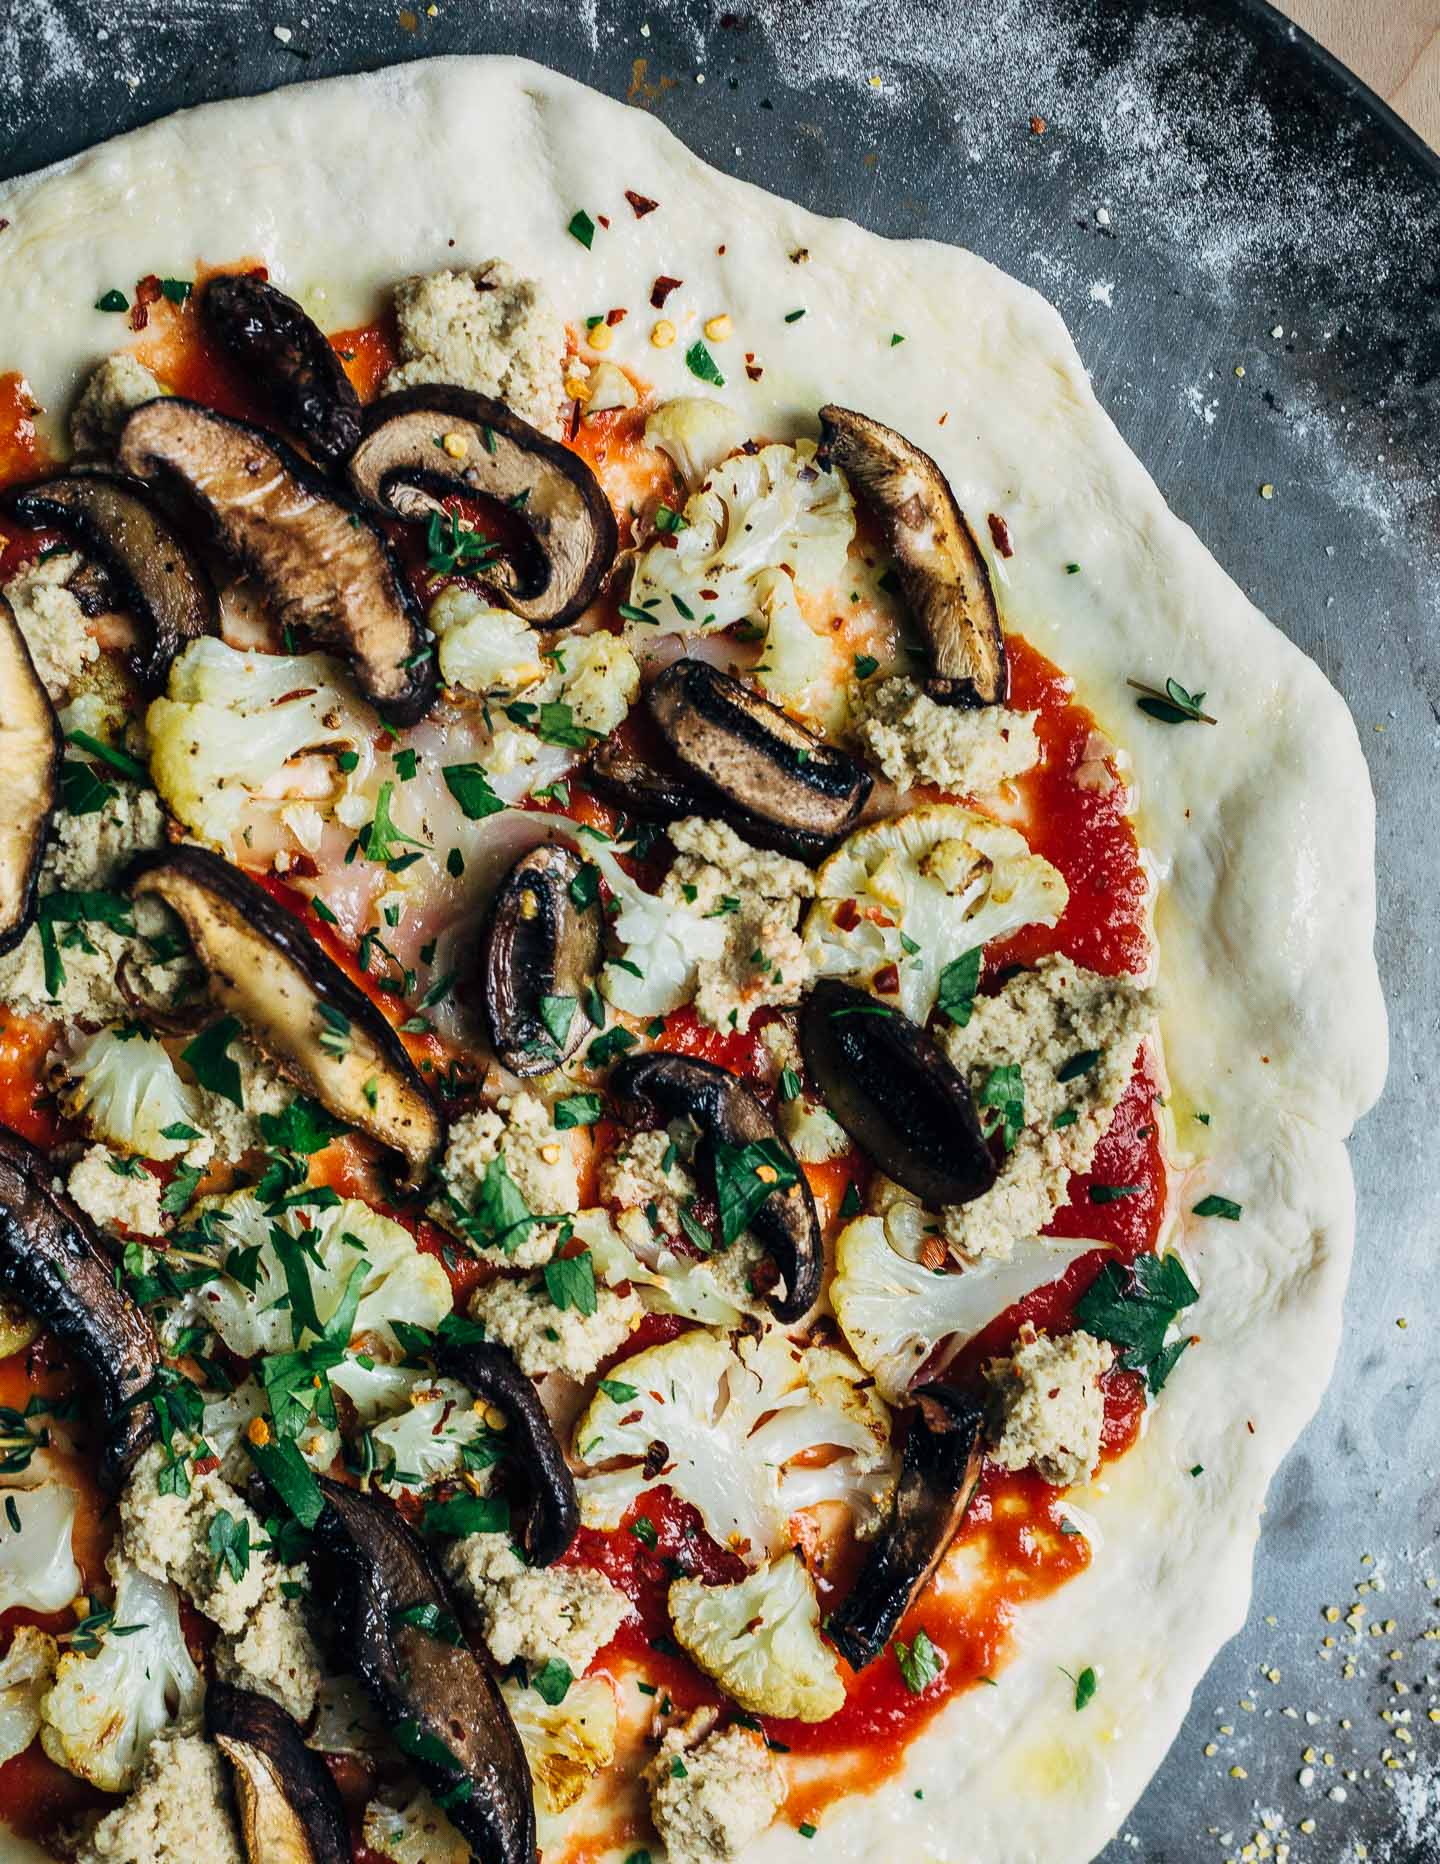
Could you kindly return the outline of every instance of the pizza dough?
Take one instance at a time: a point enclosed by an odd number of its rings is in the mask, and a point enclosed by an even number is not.
[[[702,320],[723,309],[735,322],[722,395],[755,433],[810,433],[821,402],[860,406],[931,450],[967,509],[1004,511],[1015,546],[996,587],[1005,621],[1073,674],[1081,697],[1132,759],[1140,831],[1156,880],[1163,1030],[1180,1142],[1195,1149],[1193,1171],[1175,1170],[1178,1245],[1202,1291],[1187,1318],[1202,1344],[1183,1358],[1137,1447],[1078,1497],[1102,1538],[1088,1571],[1018,1618],[1015,1653],[994,1687],[955,1700],[912,1745],[899,1776],[825,1815],[824,1850],[836,1862],[888,1853],[898,1824],[915,1864],[1083,1864],[1112,1834],[1159,1763],[1212,1656],[1244,1620],[1261,1502],[1273,1470],[1314,1409],[1333,1363],[1354,1223],[1345,1134],[1377,1096],[1386,1064],[1385,1015],[1373,959],[1373,801],[1353,722],[1321,672],[1257,612],[1163,501],[1098,404],[1061,319],[1042,299],[970,253],[928,242],[888,242],[712,171],[649,117],[522,60],[434,61],[184,113],[1,191],[0,361],[23,371],[56,426],[85,370],[120,341],[119,320],[90,308],[104,291],[148,271],[189,278],[198,264],[253,256],[329,330],[372,317],[380,287],[403,275],[502,253],[567,307],[643,306],[643,287],[660,272],[684,279],[665,307],[682,334],[670,350],[651,349],[643,309],[618,328],[615,357],[635,360],[662,398],[692,388],[683,353]],[[1166,727],[1136,710],[1126,677],[1203,689],[1218,726]],[[754,1863],[814,1857],[814,1847],[782,1821],[753,1848]],[[1210,1189],[1244,1204],[1240,1222],[1206,1223],[1186,1213]],[[1100,1687],[1083,1714],[1062,1671],[1089,1667]],[[581,207],[601,224],[588,251],[566,228]],[[660,203],[641,220],[625,204],[627,187]],[[748,348],[765,366],[757,384],[737,365]]]

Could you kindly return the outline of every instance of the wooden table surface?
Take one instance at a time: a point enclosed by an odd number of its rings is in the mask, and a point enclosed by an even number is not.
[[[1440,0],[1276,0],[1277,6],[1352,69],[1438,150],[1440,146]]]

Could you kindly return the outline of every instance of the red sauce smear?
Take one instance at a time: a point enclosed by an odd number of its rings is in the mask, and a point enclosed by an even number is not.
[[[769,1719],[764,1731],[776,1746],[832,1760],[822,1786],[796,1791],[783,1817],[814,1822],[835,1799],[876,1786],[899,1767],[914,1735],[959,1692],[991,1680],[1004,1665],[1018,1609],[1063,1585],[1089,1562],[1085,1540],[1059,1531],[1058,1493],[1033,1476],[989,1468],[957,1542],[897,1633],[907,1643],[921,1627],[945,1656],[943,1673],[918,1696],[908,1690],[892,1652],[846,1682],[847,1701],[839,1715],[819,1726]],[[1055,928],[1026,927],[991,950],[986,982],[992,989],[1003,969],[1056,951],[1105,974],[1142,973],[1149,962],[1148,889],[1121,781],[1077,782],[1077,772],[1104,765],[1093,718],[1073,697],[1073,682],[1023,638],[1008,638],[1011,706],[1036,713],[1042,762],[1016,782],[1028,840],[1065,875],[1070,902]],[[566,1560],[597,1566],[632,1599],[637,1614],[595,1664],[633,1687],[637,1675],[681,1709],[722,1699],[670,1640],[665,1593],[678,1570],[717,1584],[743,1575],[739,1559],[710,1539],[694,1509],[663,1487],[648,1492],[616,1532],[581,1531]],[[1167,1188],[1154,1105],[1160,1080],[1144,1053],[1088,1174],[1076,1175],[1050,1233],[1093,1237],[1125,1262],[1156,1246]],[[228,413],[264,422],[241,380],[205,336],[193,300],[151,303],[140,355],[170,387]],[[44,1102],[41,1074],[54,1026],[0,1017],[0,1122],[39,1144],[54,1143],[59,1127]],[[16,1829],[41,1837],[104,1798],[52,1765],[36,1745],[0,1770],[0,1808]],[[974,1382],[988,1358],[1006,1349],[1022,1322],[1062,1331],[1106,1256],[1080,1257],[1056,1284],[1027,1298],[966,1347],[950,1376]],[[758,1015],[747,1033],[711,1031],[686,1007],[668,1018],[659,1046],[716,1062],[770,1094]],[[0,485],[35,476],[48,465],[22,378],[0,375]],[[602,477],[612,461],[632,471],[641,446],[643,411],[621,411],[579,425],[572,442]],[[382,319],[331,338],[361,396],[369,398],[397,359],[393,328]],[[65,1390],[69,1378],[44,1336],[29,1350],[0,1363],[0,1402],[22,1407],[30,1392]],[[265,882],[394,1024],[405,1013],[292,889],[275,880]],[[348,1138],[315,1156],[315,1179],[385,1208],[371,1154]],[[1121,1456],[1138,1435],[1145,1399],[1139,1375],[1114,1371],[1106,1377],[1105,1456]],[[856,1154],[807,1171],[831,1240],[849,1188],[863,1197],[869,1166]],[[488,1273],[431,1222],[406,1211],[389,1212],[448,1266],[458,1303]],[[87,1484],[76,1530],[76,1552],[87,1586],[100,1578],[111,1528],[102,1496]],[[833,1602],[850,1585],[860,1556],[852,1540],[812,1547],[822,1601]],[[369,1864],[357,1831],[370,1776],[343,1761],[335,1769],[355,1821],[357,1864]],[[692,1323],[654,1314],[630,1338],[616,1360],[677,1336]],[[52,539],[28,533],[0,538],[0,576],[10,573]],[[572,777],[570,814],[609,829],[614,814]],[[395,526],[396,543],[417,585],[429,580],[417,528]],[[968,1588],[945,1580],[980,1541],[990,1582]],[[507,543],[516,542],[502,517],[488,507],[457,502],[457,508]],[[417,1063],[441,1069],[449,1058],[437,1039],[405,1037]],[[1128,1197],[1098,1205],[1089,1201],[1090,1184],[1136,1186]],[[675,491],[667,461],[654,467],[657,496]],[[14,1624],[36,1615],[12,1612],[0,1619],[0,1646]]]

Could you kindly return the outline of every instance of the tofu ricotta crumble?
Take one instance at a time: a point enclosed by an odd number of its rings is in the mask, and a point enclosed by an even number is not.
[[[1104,1555],[1065,1506],[1131,1445],[1187,1350],[1192,1274],[1167,1245],[1172,1149],[1153,992],[1156,938],[1124,764],[1063,672],[1007,626],[988,541],[914,438],[833,405],[752,435],[724,399],[725,318],[689,351],[695,394],[661,399],[610,337],[665,281],[598,315],[497,255],[457,253],[447,270],[399,279],[368,327],[326,333],[250,259],[134,288],[148,317],[74,389],[66,458],[17,415],[0,439],[0,733],[40,799],[0,844],[0,1285],[5,1290],[0,1535],[0,1818],[59,1858],[259,1864],[283,1834],[297,1857],[564,1863],[612,1845],[679,1864],[739,1859],[778,1819],[813,1837],[834,1802],[887,1777],[946,1702],[1003,1671],[1017,1614]]]

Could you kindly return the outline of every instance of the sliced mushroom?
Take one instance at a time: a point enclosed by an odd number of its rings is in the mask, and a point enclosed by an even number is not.
[[[532,626],[554,628],[573,620],[592,602],[614,559],[618,543],[617,524],[605,493],[584,459],[517,416],[501,401],[451,385],[420,385],[376,400],[366,411],[365,434],[349,460],[348,471],[353,488],[373,509],[414,521],[428,519],[442,498],[459,494],[488,497],[512,509],[527,529],[534,546],[523,564],[498,554],[483,572],[495,597]]]
[[[521,1743],[495,1679],[466,1643],[450,1641],[446,1631],[456,1623],[456,1604],[419,1537],[389,1503],[321,1477],[320,1486],[329,1504],[317,1523],[312,1588],[324,1608],[346,1662],[385,1717],[395,1739],[444,1806],[451,1821],[488,1864],[534,1864],[535,1816],[530,1774]]]
[[[685,783],[710,799],[706,807],[725,816],[739,832],[760,844],[811,860],[820,858],[853,827],[872,789],[872,779],[854,760],[809,731],[735,677],[697,659],[685,658],[673,662],[654,682],[647,693],[647,708]]]
[[[207,514],[222,548],[256,577],[279,623],[305,628],[349,657],[362,692],[397,725],[413,724],[428,711],[437,690],[437,677],[423,617],[379,526],[283,442],[268,433],[178,397],[166,397],[144,404],[129,416],[117,443],[121,467],[144,480],[163,478],[180,486]]]
[[[58,801],[63,738],[53,705],[33,663],[20,626],[8,604],[0,598],[0,953],[9,952],[23,937],[33,916],[37,882],[49,825]]]
[[[375,1005],[343,972],[295,917],[241,870],[207,849],[185,844],[142,856],[131,866],[128,883],[135,895],[154,894],[178,914],[206,971],[210,995],[221,1008],[239,1019],[255,1042],[279,1068],[340,1119],[400,1153],[408,1168],[407,1183],[418,1184],[425,1176],[443,1141],[441,1118],[400,1041]]]
[[[107,1489],[118,1489],[132,1463],[155,1437],[155,1413],[143,1399],[160,1365],[160,1351],[150,1323],[138,1306],[117,1285],[116,1273],[88,1219],[68,1197],[54,1187],[55,1170],[45,1155],[16,1135],[0,1127],[0,1288],[39,1320],[79,1361],[98,1389],[105,1427],[99,1474]]]
[[[579,1527],[579,1506],[574,1480],[534,1383],[521,1371],[509,1351],[496,1342],[436,1345],[437,1367],[508,1416],[507,1447],[511,1461],[518,1466],[530,1492],[531,1502],[524,1535],[525,1551],[531,1566],[549,1566],[569,1548]]]
[[[132,614],[140,637],[133,663],[137,677],[149,688],[159,687],[182,643],[218,628],[219,610],[215,590],[200,559],[156,505],[147,487],[117,475],[97,471],[63,476],[26,486],[4,498],[3,507],[28,526],[55,528],[76,537],[104,570],[104,598]]]
[[[715,1141],[736,1147],[770,1141],[794,1167],[796,1181],[786,1189],[773,1191],[750,1219],[750,1230],[774,1258],[784,1283],[784,1294],[771,1297],[772,1310],[781,1321],[794,1321],[807,1312],[819,1296],[824,1258],[818,1215],[808,1181],[758,1099],[740,1079],[719,1066],[681,1054],[653,1051],[623,1059],[610,1076],[610,1092],[620,1118],[633,1126],[653,1117],[690,1119],[703,1135],[700,1158],[712,1157]]]
[[[666,822],[708,813],[716,806],[714,797],[676,772],[666,771],[640,757],[613,735],[597,744],[588,765],[587,782],[597,795],[639,820]]]
[[[806,1065],[834,1118],[884,1172],[932,1209],[966,1203],[988,1191],[997,1172],[966,1081],[921,1027],[866,992],[834,979],[821,979],[807,997],[800,1015],[800,1038]]]
[[[945,704],[976,706],[1003,703],[1008,685],[1003,634],[986,563],[949,484],[936,462],[898,432],[863,414],[831,404],[821,408],[820,461],[843,469],[863,503],[874,513],[884,529],[905,597],[924,634],[932,668],[924,686],[932,699]]]
[[[270,1697],[232,1686],[216,1677],[206,1688],[205,1727],[230,1764],[247,1864],[351,1864],[353,1853],[344,1805],[331,1772],[320,1755],[307,1746],[298,1724]]]
[[[294,433],[314,456],[332,465],[344,459],[360,438],[363,416],[359,399],[333,346],[299,303],[255,272],[214,277],[201,293],[200,310],[206,327],[264,397],[279,420]]]
[[[855,1670],[865,1667],[884,1650],[908,1608],[929,1579],[961,1525],[975,1493],[983,1467],[982,1407],[975,1399],[937,1384],[919,1388],[903,1453],[901,1473],[886,1526],[870,1552],[849,1595],[826,1621],[827,1636]]]
[[[556,842],[534,848],[516,862],[498,888],[481,943],[476,982],[499,1061],[517,1076],[549,1073],[576,1052],[592,1025],[582,1005],[597,976],[602,958],[602,920],[597,898],[580,905],[574,890],[585,863],[576,851]]]

